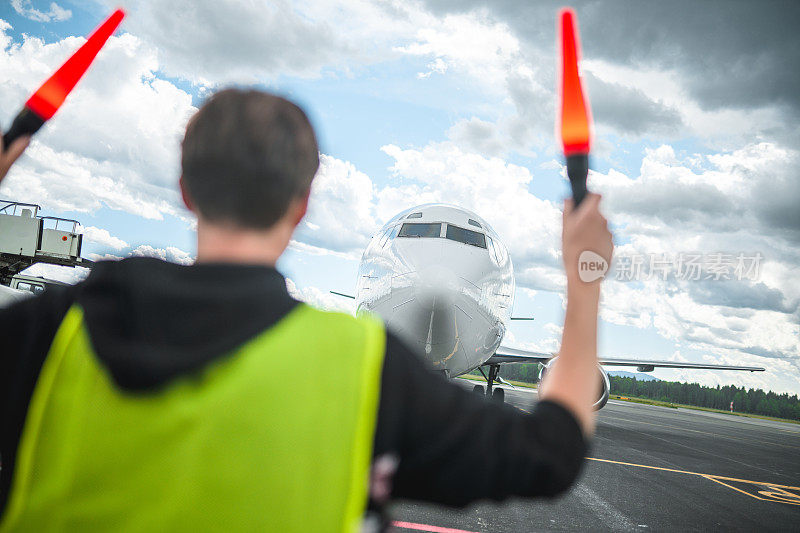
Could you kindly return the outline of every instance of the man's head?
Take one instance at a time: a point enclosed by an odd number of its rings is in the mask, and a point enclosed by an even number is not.
[[[288,215],[294,217],[293,224],[297,224],[303,215],[312,180],[319,165],[318,148],[314,132],[306,116],[300,108],[285,99],[263,92],[252,90],[227,89],[216,94],[208,100],[189,122],[183,143],[181,184],[186,203],[198,216],[201,222],[223,227],[248,231],[268,230]],[[300,206],[300,213],[289,213],[292,206]]]

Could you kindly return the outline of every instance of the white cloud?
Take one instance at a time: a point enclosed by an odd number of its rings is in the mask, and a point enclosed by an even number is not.
[[[32,0],[11,0],[11,4],[14,10],[20,15],[36,22],[58,22],[67,20],[72,17],[72,12],[59,6],[56,2],[51,2],[48,11],[45,12],[34,8],[32,4]]]
[[[190,254],[176,247],[157,248],[146,244],[140,245],[130,252],[129,256],[134,257],[151,257],[183,265],[189,265],[194,263],[195,258]]]
[[[636,93],[646,97],[651,103],[680,116],[680,126],[669,132],[673,138],[698,137],[719,148],[725,148],[750,142],[767,134],[776,134],[775,126],[783,121],[786,110],[778,105],[767,105],[746,109],[735,107],[710,109],[692,97],[686,85],[686,80],[677,69],[666,69],[661,65],[622,64],[607,60],[592,59],[582,61],[582,68],[593,77],[613,87],[617,87],[618,101],[606,111],[615,115],[605,118],[601,112],[593,117],[602,123],[608,119],[610,127],[615,120],[618,125],[612,132],[630,137],[651,136],[664,140],[665,129],[659,127],[658,121],[650,122],[646,131],[619,127],[620,114],[637,111],[630,109],[624,97]],[[599,134],[607,133],[609,129],[601,130]]]
[[[438,57],[433,61],[426,66],[430,69],[426,72],[420,72],[416,75],[418,79],[425,79],[429,78],[432,74],[436,73],[441,74],[445,74],[448,68],[448,64],[440,57]]]
[[[223,84],[272,81],[281,76],[319,77],[324,75],[351,76],[354,68],[390,59],[398,55],[392,47],[404,43],[419,29],[438,19],[431,15],[417,2],[375,2],[368,0],[301,2],[282,0],[271,2],[244,2],[237,0],[179,0],[167,3],[157,0],[129,0],[124,2],[129,13],[125,26],[126,30],[157,47],[162,70],[170,76],[188,80],[195,84],[211,87]],[[109,9],[117,4],[117,0],[105,0]],[[175,24],[176,14],[180,15],[180,24]]]
[[[300,242],[344,252],[363,249],[372,233],[383,223],[376,218],[374,201],[375,195],[375,188],[370,178],[351,163],[320,153],[320,167],[312,185],[311,198],[305,224],[297,238]]]
[[[91,253],[86,256],[89,260],[96,262],[101,261],[106,261],[119,260],[123,258],[123,257],[113,254],[108,253],[104,254]]]
[[[428,66],[429,72],[420,73],[424,78],[434,73],[443,74],[451,68],[461,71],[485,84],[488,89],[496,89],[494,84],[499,80],[504,80],[510,63],[514,61],[520,52],[520,44],[506,25],[492,21],[484,12],[472,12],[465,14],[449,15],[439,20],[431,20],[428,27],[421,28],[416,32],[415,41],[409,45],[397,47],[396,50],[406,54],[417,56],[432,57],[433,61]]]
[[[499,129],[497,124],[483,120],[473,116],[468,119],[464,119],[457,122],[447,130],[447,135],[456,145],[463,146],[470,150],[486,156],[503,156],[508,150],[508,140]]]
[[[524,155],[553,149],[552,126],[555,113],[555,51],[550,30],[535,22],[520,29],[518,15],[527,12],[526,20],[552,19],[551,7],[533,5],[508,8],[490,6],[476,9],[452,7],[448,16],[424,18],[411,43],[395,46],[396,50],[411,56],[431,58],[426,71],[416,74],[422,79],[445,74],[452,78],[464,77],[463,84],[484,89],[492,100],[492,105],[472,110],[477,113],[449,132],[451,139],[466,148],[494,156],[515,152]],[[686,76],[679,65],[668,68],[654,57],[651,63],[626,57],[615,60],[612,55],[625,56],[623,52],[594,54],[589,49],[581,63],[596,125],[595,154],[611,158],[610,144],[620,137],[635,141],[644,138],[667,140],[695,137],[719,149],[725,149],[757,139],[775,139],[790,143],[796,135],[796,121],[790,121],[790,129],[784,127],[790,114],[780,100],[753,107],[708,105],[698,99],[697,84],[707,85],[702,76]],[[475,131],[472,122],[478,120],[492,125],[494,131]],[[775,62],[758,58],[758,64],[770,65]],[[732,82],[731,96],[740,96]]]
[[[179,142],[186,121],[194,110],[189,94],[154,76],[159,67],[153,48],[132,35],[124,34],[111,38],[85,77],[78,85],[59,112],[37,135],[28,151],[12,169],[3,185],[6,196],[21,200],[28,199],[55,211],[95,211],[104,205],[148,218],[161,219],[166,214],[185,216],[177,194],[177,178],[179,174]],[[84,42],[83,38],[70,37],[48,44],[35,37],[23,36],[21,42],[14,43],[7,33],[11,26],[4,22],[0,26],[0,79],[5,80],[0,100],[4,123],[8,122],[30,92]]]
[[[124,2],[129,13],[125,29],[157,47],[163,71],[169,75],[206,85],[235,82],[253,83],[282,74],[316,75],[323,66],[337,61],[340,56],[349,52],[348,46],[327,21],[311,20],[287,0],[278,0],[274,2],[246,2],[227,0],[176,0],[168,3],[155,0]]]
[[[291,279],[287,277],[286,283],[289,294],[296,299],[323,310],[339,311],[354,314],[355,310],[354,300],[334,295],[332,293],[323,291],[313,286],[300,287]]]
[[[512,330],[507,331],[502,343],[503,346],[513,348],[543,353],[554,354],[559,350],[561,337],[560,332],[556,333],[550,328],[546,328],[548,334],[546,337],[533,341],[522,341],[518,339]]]
[[[85,240],[106,247],[111,248],[118,251],[124,248],[128,247],[128,243],[117,237],[110,234],[108,230],[91,226],[86,227],[82,227],[78,230],[83,234]]]
[[[295,240],[291,240],[288,249],[299,252],[311,255],[327,255],[344,259],[353,260],[357,260],[360,258],[362,250],[355,249],[349,252],[339,252],[326,247],[316,246]]]
[[[782,177],[796,176],[798,153],[767,143],[756,143],[731,151],[708,155],[678,153],[668,144],[645,151],[638,177],[631,178],[616,171],[590,174],[590,187],[604,194],[605,207],[616,227],[616,239],[624,243],[615,252],[617,257],[651,253],[678,254],[682,252],[763,254],[760,275],[756,281],[685,281],[653,279],[634,284],[606,281],[601,315],[606,322],[657,331],[661,336],[708,355],[709,362],[766,366],[765,375],[663,374],[707,383],[734,382],[752,386],[754,382],[775,390],[792,390],[800,371],[800,330],[798,308],[800,289],[796,282],[799,253],[796,247],[797,233],[791,229],[791,211],[783,219],[778,210],[781,197],[792,197],[793,180]],[[764,196],[775,196],[764,205]]]
[[[552,84],[547,83],[552,77],[552,61],[544,62],[541,52],[525,47],[506,24],[496,21],[487,10],[476,10],[466,13],[448,15],[442,18],[430,17],[416,33],[412,43],[394,48],[407,55],[432,58],[427,71],[418,73],[417,77],[424,79],[436,74],[460,77],[464,82],[485,92],[494,102],[482,110],[484,114],[498,117],[493,123],[476,116],[457,122],[447,134],[451,139],[464,148],[486,155],[502,155],[514,150],[523,154],[530,154],[533,146],[550,147],[551,141],[553,99]]]

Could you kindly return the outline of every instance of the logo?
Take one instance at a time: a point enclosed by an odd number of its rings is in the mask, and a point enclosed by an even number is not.
[[[579,257],[578,271],[580,279],[584,282],[589,283],[599,279],[603,278],[608,270],[609,266],[608,262],[602,257],[596,253],[588,250],[582,252]]]

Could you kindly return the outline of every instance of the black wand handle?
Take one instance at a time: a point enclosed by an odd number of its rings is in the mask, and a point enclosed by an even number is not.
[[[574,203],[574,208],[578,207],[588,193],[587,186],[587,180],[589,165],[588,158],[588,154],[574,154],[567,157],[567,173],[570,181]]]
[[[45,122],[42,118],[25,106],[23,109],[14,119],[9,130],[3,136],[3,146],[5,150],[18,138],[24,135],[31,135],[38,131]]]

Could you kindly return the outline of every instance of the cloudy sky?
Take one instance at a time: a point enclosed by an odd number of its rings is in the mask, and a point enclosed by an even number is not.
[[[490,222],[509,247],[518,279],[514,315],[536,317],[534,322],[514,323],[505,344],[553,351],[560,337],[564,281],[559,258],[560,205],[568,189],[554,136],[555,20],[558,2],[442,0],[414,1],[153,0],[121,1],[129,16],[59,114],[43,130],[3,184],[0,197],[41,204],[47,214],[82,220],[86,237],[84,255],[94,258],[143,254],[189,263],[194,255],[193,218],[181,205],[177,192],[179,143],[186,121],[210,92],[227,85],[252,85],[275,91],[302,104],[319,132],[322,154],[309,214],[280,265],[297,295],[323,306],[348,308],[328,290],[353,293],[360,254],[372,235],[390,216],[412,205],[442,200],[472,209]],[[800,392],[800,82],[800,10],[795,2],[631,2],[599,0],[573,3],[579,18],[584,54],[582,68],[596,122],[590,188],[603,193],[617,244],[617,263],[603,290],[601,355],[766,366],[764,375],[657,370],[657,377]],[[117,4],[99,0],[11,0],[0,7],[0,122],[7,125],[30,93]],[[682,263],[702,264],[699,276],[686,276]],[[737,271],[739,257],[758,267]],[[51,275],[74,277],[73,270]]]

